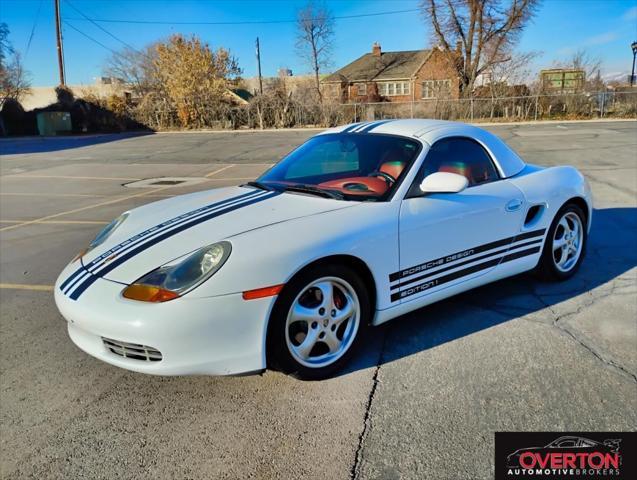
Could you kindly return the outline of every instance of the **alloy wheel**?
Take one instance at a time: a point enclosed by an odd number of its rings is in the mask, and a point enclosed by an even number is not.
[[[556,268],[560,271],[565,273],[571,270],[576,264],[582,252],[584,231],[582,222],[579,216],[573,212],[567,212],[560,220],[555,231],[552,246],[553,260]]]
[[[360,303],[355,290],[348,282],[336,277],[323,277],[312,282],[304,287],[292,303],[287,316],[285,337],[288,349],[297,362],[309,368],[321,368],[332,364],[344,355],[352,345],[360,324]]]

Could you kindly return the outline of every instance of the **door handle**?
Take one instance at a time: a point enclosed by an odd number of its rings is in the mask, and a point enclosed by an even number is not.
[[[505,207],[506,211],[511,212],[516,211],[522,206],[523,202],[522,200],[518,199],[512,199],[507,203]]]

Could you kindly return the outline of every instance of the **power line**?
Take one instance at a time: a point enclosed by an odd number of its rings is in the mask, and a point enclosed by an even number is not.
[[[40,1],[36,15],[34,21],[28,40],[27,45],[25,49],[24,59],[26,59],[27,55],[28,55],[37,24],[39,19],[42,6],[44,0],[40,0]]]
[[[83,36],[104,48],[109,51],[118,56],[121,56],[118,52],[105,45],[87,34],[83,32],[71,24],[66,19],[62,21],[64,24],[77,32]]]
[[[77,8],[68,0],[64,0],[64,2],[88,21],[89,21],[105,33],[111,37],[125,46],[133,50],[134,51],[139,53],[137,49],[119,38],[104,28],[95,21],[86,15]]]
[[[291,20],[248,21],[223,21],[219,22],[187,21],[165,21],[143,20],[100,19],[86,17],[85,19],[79,18],[70,18],[70,20],[79,21],[83,21],[87,20],[92,22],[105,23],[143,24],[176,25],[248,25],[275,24],[296,23],[297,19]],[[392,15],[397,14],[419,12],[419,9],[408,9],[406,10],[401,10],[342,16],[335,16],[334,20],[350,19],[377,16]]]

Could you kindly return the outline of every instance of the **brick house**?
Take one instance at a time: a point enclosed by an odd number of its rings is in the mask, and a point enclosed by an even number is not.
[[[444,52],[439,49],[387,52],[382,52],[380,44],[374,43],[371,53],[365,54],[322,80],[322,90],[326,97],[338,100],[342,103],[379,101],[400,102],[440,98],[458,98],[460,93],[459,81],[456,70]]]

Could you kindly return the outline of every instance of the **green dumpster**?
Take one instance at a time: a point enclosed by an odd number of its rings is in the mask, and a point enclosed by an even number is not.
[[[72,131],[71,116],[69,112],[39,112],[37,115],[37,125],[40,136],[53,136],[62,133],[67,133]]]

